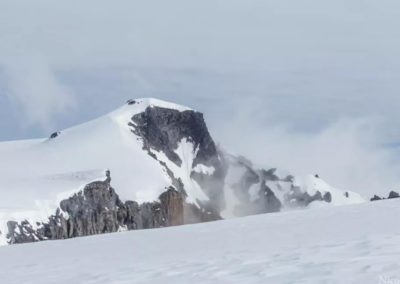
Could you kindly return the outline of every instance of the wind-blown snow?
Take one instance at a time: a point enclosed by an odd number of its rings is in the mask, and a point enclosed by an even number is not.
[[[209,167],[202,164],[198,164],[193,168],[193,172],[194,170],[195,172],[207,175],[211,175],[215,172],[215,168],[213,167]]]
[[[110,169],[112,176],[112,186],[116,188],[118,193],[123,200],[134,200],[141,202],[156,200],[159,196],[171,183],[169,176],[164,171],[162,166],[144,151],[142,142],[139,137],[132,133],[129,123],[133,115],[143,112],[146,108],[155,106],[173,109],[181,111],[190,110],[189,108],[151,98],[149,99],[136,99],[134,104],[127,104],[113,112],[87,123],[62,131],[59,136],[53,139],[48,138],[23,141],[0,142],[0,171],[3,179],[0,185],[0,229],[2,233],[0,237],[0,245],[5,243],[6,222],[10,220],[20,220],[37,221],[46,220],[49,215],[54,214],[60,200],[68,197],[82,188],[86,184],[92,181],[105,179],[104,173],[106,169]],[[191,173],[182,168],[180,177],[189,177]],[[198,191],[195,198],[202,198]]]
[[[355,192],[342,190],[329,185],[322,179],[312,175],[307,175],[294,177],[293,183],[285,179],[273,180],[266,180],[266,184],[274,193],[276,197],[280,200],[283,205],[282,210],[287,210],[298,209],[298,206],[291,207],[290,198],[290,194],[295,186],[301,193],[307,192],[311,197],[318,191],[323,195],[329,192],[331,195],[331,202],[319,201],[314,201],[307,205],[311,207],[319,207],[335,205],[345,205],[358,203],[362,203],[366,201],[362,196]],[[236,189],[243,181],[242,179],[246,171],[250,169],[255,174],[259,173],[261,169],[254,168],[251,162],[242,157],[236,157],[230,154],[225,154],[225,158],[229,162],[229,166],[225,180],[224,191],[226,207],[221,213],[222,217],[227,218],[237,217],[238,212],[235,212],[235,208],[240,202],[235,193]],[[254,202],[262,197],[260,182],[256,182],[250,186],[248,193],[250,201]],[[285,171],[274,169],[273,173],[280,177],[288,176]]]
[[[0,278],[3,283],[14,284],[27,283],[208,283],[399,283],[397,282],[379,282],[382,280],[400,281],[400,227],[396,218],[400,213],[400,200],[387,200],[378,202],[262,215],[201,224],[140,231],[135,231],[58,241],[50,241],[32,244],[0,247]]]

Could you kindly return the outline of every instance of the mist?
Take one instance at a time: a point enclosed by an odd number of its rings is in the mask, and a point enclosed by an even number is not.
[[[199,2],[174,0],[168,2],[157,0],[143,2],[137,1],[71,1],[63,3],[43,0],[34,2],[24,1],[16,3],[0,2],[0,140],[47,137],[51,132],[73,126],[112,111],[130,98],[155,97],[187,105],[203,112],[212,134],[220,144],[231,152],[247,156],[261,166],[277,167],[297,174],[317,173],[333,186],[356,191],[368,197],[374,193],[386,194],[400,185],[397,177],[400,163],[398,149],[400,119],[397,114],[400,103],[398,92],[400,88],[400,39],[398,9],[400,5],[397,1],[319,1],[303,0],[294,2],[282,0],[257,1],[203,1]]]
[[[300,132],[289,128],[282,124],[271,124],[266,122],[261,126],[254,116],[246,116],[239,118],[234,118],[228,123],[221,125],[215,135],[221,143],[222,148],[237,155],[242,155],[251,160],[258,168],[277,168],[283,178],[287,174],[300,175],[315,174],[337,188],[358,192],[366,198],[371,198],[375,193],[386,197],[390,190],[398,190],[400,180],[398,176],[399,168],[398,158],[399,152],[397,147],[390,147],[384,143],[386,137],[381,134],[382,121],[378,119],[345,119],[339,120],[317,131],[310,133]]]

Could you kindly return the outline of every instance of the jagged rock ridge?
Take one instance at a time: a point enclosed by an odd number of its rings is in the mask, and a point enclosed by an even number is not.
[[[128,201],[122,202],[110,183],[111,179],[109,173],[106,181],[97,181],[89,184],[81,191],[69,198],[61,201],[60,206],[57,210],[54,215],[50,216],[48,222],[36,223],[35,228],[26,220],[19,223],[14,221],[8,221],[8,228],[9,232],[7,236],[10,244],[14,244],[48,240],[64,239],[99,234],[108,233],[126,230],[147,229],[181,225],[189,223],[209,221],[220,219],[218,215],[213,215],[209,212],[203,211],[197,207],[185,202],[185,198],[182,194],[171,187],[161,194],[158,201],[150,202],[139,204],[134,201]]]

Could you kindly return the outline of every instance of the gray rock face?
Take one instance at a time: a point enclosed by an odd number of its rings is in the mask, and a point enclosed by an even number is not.
[[[399,198],[400,198],[400,197],[399,193],[395,192],[396,191],[391,191],[389,194],[388,199]]]
[[[332,202],[332,196],[330,192],[326,192],[323,197],[323,200],[328,203]]]
[[[9,240],[10,243],[21,243],[34,242],[38,240],[40,240],[36,233],[36,232],[29,223],[29,222],[25,220],[20,223],[20,224],[14,221],[9,221],[7,224],[8,229],[8,233],[6,236]]]
[[[316,201],[322,201],[324,200],[322,194],[318,191],[313,195],[312,196],[306,192],[302,192],[299,187],[293,186],[290,192],[286,197],[286,201],[296,205],[297,206],[304,206],[302,207],[308,206],[311,202]]]
[[[391,191],[388,196],[387,199],[388,199],[400,198],[400,194],[394,191]],[[386,199],[376,195],[373,195],[375,196],[371,198],[370,201],[375,201],[382,200]]]
[[[382,200],[382,198],[377,195],[373,195],[375,196],[371,198],[370,201],[375,201]]]
[[[257,184],[261,182],[261,178],[259,174],[254,170],[252,168],[248,163],[240,158],[237,161],[240,166],[242,166],[245,170],[241,177],[240,178],[238,183],[233,186],[234,192],[237,198],[244,203],[250,203],[250,195],[249,190],[251,186]]]
[[[236,206],[234,213],[238,216],[259,214],[277,212],[281,210],[282,205],[279,199],[275,195],[273,191],[266,185],[269,175],[264,175],[265,171],[258,173],[253,170],[247,166],[245,171],[238,184],[234,188],[236,196],[240,201],[240,204]],[[258,192],[259,198],[255,200],[251,200],[249,190],[252,185],[258,185],[259,189]]]
[[[117,213],[120,208],[124,207],[124,205],[120,200],[114,189],[106,182],[94,182],[86,186],[83,191],[68,199],[64,200],[60,203],[60,208],[69,215],[67,226],[60,231],[61,235],[57,234],[56,235],[52,234],[51,237],[53,239],[82,236],[105,233],[114,232],[124,225],[123,223],[119,222]],[[55,218],[59,217],[56,213]],[[63,230],[67,227],[67,231]]]
[[[12,221],[8,222],[8,232],[7,237],[10,244],[14,244],[48,240],[64,239],[98,234],[116,232],[120,230],[128,230],[145,229],[181,225],[185,223],[201,222],[206,221],[217,220],[220,215],[214,215],[208,211],[200,209],[194,205],[185,203],[185,198],[182,194],[171,187],[161,194],[158,201],[139,204],[134,201],[130,201],[122,202],[117,194],[110,184],[111,179],[109,175],[105,181],[99,181],[88,184],[82,191],[60,202],[60,208],[56,211],[54,215],[50,216],[48,221],[43,223],[37,223],[35,229],[27,220],[20,223]]]
[[[221,156],[226,156],[229,161],[225,167],[233,166],[235,169],[234,183],[229,185],[239,203],[234,209],[234,215],[239,216],[266,213],[277,212],[281,210],[283,206],[292,207],[305,207],[315,201],[323,201],[328,203],[332,202],[332,196],[330,192],[322,193],[318,191],[312,196],[294,184],[294,177],[290,175],[283,177],[279,177],[275,168],[267,169],[255,169],[250,161],[243,157],[235,157],[222,152]]]
[[[169,159],[179,166],[183,163],[180,157],[173,151],[177,149],[181,140],[185,138],[194,143],[195,148],[199,149],[193,165],[195,166],[199,163],[211,166],[214,166],[218,162],[216,146],[209,133],[202,114],[194,111],[185,111],[181,112],[177,110],[157,107],[148,107],[145,111],[132,117],[133,124],[131,124],[134,133],[143,138],[145,149],[153,149],[164,152]]]
[[[333,202],[332,201],[332,196],[330,192],[326,192],[322,195],[321,191],[317,191],[313,194],[315,195],[311,195],[307,192],[303,192],[299,187],[295,186],[292,185],[291,191],[285,196],[285,200],[286,202],[299,207],[305,207],[309,205],[311,203],[315,201],[323,201],[329,203]]]
[[[203,190],[211,200],[211,205],[215,210],[220,211],[224,206],[223,190],[225,173],[224,168],[215,144],[209,133],[202,113],[191,111],[180,111],[171,109],[156,107],[148,107],[144,112],[134,115],[130,124],[134,133],[143,139],[143,148],[148,151],[149,155],[158,160],[151,150],[161,151],[173,162],[178,166],[182,166],[182,159],[175,153],[180,143],[184,138],[193,143],[194,147],[197,151],[192,167],[201,164],[216,169],[212,174],[205,174],[192,171],[191,177],[198,182]],[[185,190],[181,181],[175,178],[172,171],[163,162],[159,161],[173,180],[174,186],[185,194]]]
[[[53,139],[59,136],[60,134],[60,132],[56,131],[58,132],[54,132],[50,135],[50,139]]]

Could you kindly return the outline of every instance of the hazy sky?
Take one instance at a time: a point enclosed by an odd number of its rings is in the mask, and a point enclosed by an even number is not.
[[[188,105],[204,113],[213,134],[222,145],[232,151],[252,157],[257,163],[282,167],[295,172],[318,172],[333,184],[362,191],[400,187],[399,160],[396,145],[399,140],[400,76],[400,2],[396,0],[330,0],[222,0],[70,1],[0,1],[0,140],[7,140],[48,136],[52,131],[69,127],[113,110],[130,98],[151,96]]]

